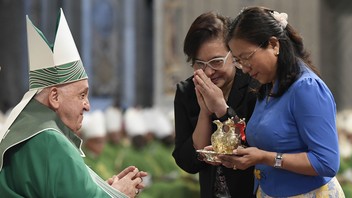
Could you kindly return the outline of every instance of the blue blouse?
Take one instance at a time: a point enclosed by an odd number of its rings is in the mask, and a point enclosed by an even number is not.
[[[256,174],[256,188],[260,185],[263,191],[270,196],[280,197],[291,196],[305,193],[317,188],[329,182],[337,173],[339,166],[339,153],[338,140],[335,117],[336,113],[336,105],[332,94],[324,82],[313,72],[304,65],[301,66],[302,73],[298,80],[280,97],[276,98],[272,97],[257,102],[252,116],[248,123],[246,132],[249,145],[268,151],[284,153],[292,153],[307,152],[310,163],[318,174],[318,176],[311,176],[303,175],[261,164],[256,165],[255,176]],[[277,90],[277,82],[273,90]]]

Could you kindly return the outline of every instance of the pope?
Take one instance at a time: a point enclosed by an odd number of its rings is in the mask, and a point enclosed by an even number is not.
[[[89,88],[87,76],[64,15],[62,10],[60,10],[54,44],[50,45],[44,36],[31,22],[27,16],[27,32],[29,63],[29,90],[20,102],[12,111],[0,132],[0,191],[1,197],[121,197],[135,197],[144,186],[142,178],[148,174],[132,166],[128,167],[120,173],[111,177],[106,182],[102,179],[83,162],[84,153],[81,149],[82,140],[77,135],[82,125],[83,113],[90,110],[88,95]]]

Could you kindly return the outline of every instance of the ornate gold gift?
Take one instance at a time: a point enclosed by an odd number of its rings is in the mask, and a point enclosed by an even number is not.
[[[232,154],[234,149],[238,148],[241,144],[241,140],[245,141],[245,136],[244,132],[245,126],[245,119],[234,118],[230,118],[223,123],[218,120],[214,120],[213,123],[216,124],[217,128],[211,137],[211,144],[214,151],[201,149],[196,151],[201,155],[202,160],[213,162],[219,162],[216,155],[223,154]]]

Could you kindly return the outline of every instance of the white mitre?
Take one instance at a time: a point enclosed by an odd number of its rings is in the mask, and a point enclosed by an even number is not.
[[[131,137],[138,135],[144,135],[148,132],[148,128],[144,119],[142,112],[142,110],[137,109],[133,107],[129,107],[124,114],[123,118],[127,135]]]
[[[159,109],[155,107],[151,108],[149,108],[144,110],[144,118],[146,122],[148,125],[149,131],[153,133],[156,137],[161,139],[168,136],[173,134],[173,128],[172,124],[165,113],[164,113]]]
[[[118,132],[121,131],[122,127],[122,113],[120,109],[116,107],[112,106],[109,106],[105,111],[105,116],[106,128],[108,133]]]
[[[90,112],[85,114],[84,117],[82,124],[81,134],[84,140],[85,139],[86,139],[98,137],[105,137],[106,135],[105,119],[103,111],[99,110],[94,110],[96,111]]]
[[[70,83],[88,78],[84,68],[73,38],[62,9],[60,9],[58,24],[54,44],[50,45],[41,31],[33,25],[27,15],[27,36],[28,48],[29,70],[29,91],[27,91],[20,102],[14,107],[0,132],[0,143],[9,131],[9,129],[17,117],[26,106],[37,93],[44,88],[56,85]]]

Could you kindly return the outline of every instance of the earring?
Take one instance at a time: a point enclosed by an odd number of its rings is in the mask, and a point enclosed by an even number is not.
[[[279,54],[279,52],[275,52],[277,53],[274,55],[278,56]]]

